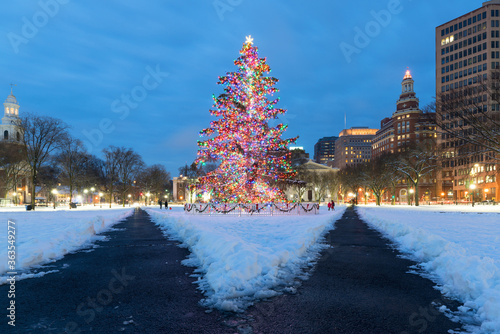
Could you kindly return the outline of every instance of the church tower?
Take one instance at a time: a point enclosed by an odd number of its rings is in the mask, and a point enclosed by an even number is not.
[[[20,143],[22,141],[23,137],[22,131],[18,125],[20,121],[19,114],[19,109],[20,107],[15,96],[14,96],[11,87],[11,94],[7,98],[4,103],[4,115],[1,120],[0,129],[0,141],[16,142]]]

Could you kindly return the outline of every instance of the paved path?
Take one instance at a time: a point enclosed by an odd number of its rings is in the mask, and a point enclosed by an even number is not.
[[[399,257],[400,254],[388,245],[388,241],[358,218],[354,209],[348,208],[343,216],[327,236],[328,243],[334,247],[324,252],[311,277],[298,290],[297,295],[281,295],[267,302],[262,302],[249,309],[248,313],[255,321],[247,322],[253,329],[254,333],[350,333],[384,334],[393,333],[401,334],[414,333],[445,333],[460,326],[450,321],[435,309],[432,303],[445,304],[452,308],[456,308],[457,304],[443,298],[439,292],[434,289],[432,282],[417,275],[407,273],[414,263]]]
[[[398,253],[388,246],[388,242],[359,219],[354,210],[348,209],[326,240],[334,247],[325,251],[310,279],[304,282],[295,295],[287,294],[258,303],[243,314],[236,315],[215,311],[208,313],[197,303],[202,297],[189,276],[193,270],[179,264],[188,255],[188,251],[165,239],[160,230],[150,222],[149,216],[139,209],[124,222],[115,226],[118,230],[106,233],[110,241],[98,242],[99,247],[90,253],[80,252],[68,255],[54,265],[61,271],[41,278],[17,282],[18,320],[16,330],[4,331],[5,319],[0,326],[0,333],[64,333],[101,333],[271,333],[338,333],[373,334],[444,333],[459,326],[436,311],[432,303],[446,304],[453,308],[458,305],[443,298],[430,281],[406,272],[415,263],[398,257]],[[7,286],[0,286],[0,295],[7,295]]]
[[[53,265],[61,272],[38,278],[19,281],[16,285],[17,325],[14,330],[6,325],[5,316],[1,316],[0,333],[182,333],[234,333],[222,324],[222,314],[218,312],[207,313],[198,303],[203,296],[197,289],[190,276],[192,269],[180,265],[180,261],[188,256],[188,250],[179,248],[175,242],[167,240],[162,233],[150,220],[146,212],[141,210],[136,210],[134,215],[114,226],[117,230],[105,234],[110,240],[96,243],[100,247],[90,252],[81,252],[67,255]],[[7,296],[7,286],[0,287],[0,296]]]

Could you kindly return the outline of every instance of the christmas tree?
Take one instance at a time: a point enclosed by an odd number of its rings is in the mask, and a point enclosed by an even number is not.
[[[240,52],[240,56],[234,63],[239,69],[235,72],[230,72],[219,78],[218,84],[225,85],[224,93],[217,97],[213,96],[214,106],[210,113],[219,118],[211,122],[210,127],[200,132],[201,136],[212,137],[199,143],[197,163],[203,165],[208,162],[215,162],[219,165],[215,170],[200,178],[199,189],[210,194],[216,201],[235,203],[257,203],[286,200],[279,186],[296,175],[290,165],[290,155],[287,146],[298,138],[280,139],[287,126],[282,123],[272,128],[268,121],[276,119],[287,110],[276,108],[279,98],[270,101],[266,96],[276,94],[279,90],[274,87],[279,79],[263,76],[271,71],[265,59],[258,56],[258,48],[253,46],[253,40],[249,35]]]

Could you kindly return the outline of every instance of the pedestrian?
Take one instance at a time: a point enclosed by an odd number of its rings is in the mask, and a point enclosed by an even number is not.
[[[164,202],[165,206],[165,210],[168,210],[168,202],[166,198],[165,200],[165,204]]]
[[[160,211],[162,208],[162,202],[160,199],[158,202],[160,206]]]
[[[335,211],[335,203],[332,199],[331,201],[331,205],[332,211]]]
[[[329,212],[331,208],[331,204],[333,203],[329,202],[328,203],[328,210]]]

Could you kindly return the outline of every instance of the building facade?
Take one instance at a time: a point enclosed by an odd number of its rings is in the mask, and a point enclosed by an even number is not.
[[[325,165],[330,165],[334,163],[335,157],[335,143],[338,137],[333,136],[331,137],[325,137],[320,139],[314,146],[314,162]]]
[[[497,160],[492,159],[491,155],[481,147],[472,145],[454,136],[452,131],[460,131],[464,125],[456,114],[459,109],[453,110],[453,105],[446,102],[457,97],[467,95],[469,100],[464,102],[476,111],[488,113],[499,112],[498,102],[494,102],[488,92],[482,89],[483,85],[492,80],[493,72],[500,68],[500,0],[486,2],[479,8],[437,27],[436,32],[436,80],[437,118],[443,128],[449,131],[441,130],[438,136],[438,143],[443,152],[441,164],[442,169],[438,176],[438,191],[445,199],[462,200],[493,200],[498,201],[498,191],[500,184]]]
[[[423,141],[430,141],[435,145],[437,135],[436,114],[432,112],[425,113],[420,109],[419,102],[414,89],[414,81],[410,71],[411,70],[407,70],[401,83],[402,91],[400,96],[396,103],[396,108],[391,117],[385,118],[381,121],[381,128],[376,134],[372,146],[372,160],[387,154],[395,154],[402,153],[412,146],[418,144]],[[425,201],[435,200],[437,198],[436,181],[436,174],[433,173],[423,178],[419,183],[419,188],[420,200]],[[408,198],[408,186],[405,180],[401,180],[396,186],[396,195],[395,200],[401,202],[406,202]],[[384,195],[384,201],[391,200],[387,197],[390,195],[387,191]]]
[[[371,129],[367,127],[354,127],[349,129],[345,129],[340,133],[335,146],[336,157],[334,163],[334,167],[337,168],[342,169],[348,166],[355,166],[361,164],[370,162],[372,151],[372,142],[378,130],[379,129]]]
[[[386,154],[391,154],[404,152],[410,146],[425,140],[435,140],[437,136],[436,131],[436,113],[425,113],[420,110],[419,101],[414,90],[414,81],[409,70],[407,70],[402,82],[402,93],[396,103],[396,110],[391,117],[386,118],[381,121],[381,128],[377,132],[373,140],[372,151],[372,158],[376,158]]]
[[[29,172],[29,167],[21,153],[23,142],[23,132],[19,125],[20,121],[19,114],[19,105],[12,91],[4,103],[4,114],[1,119],[0,130],[0,144],[7,157],[6,163],[0,167],[0,206],[14,204],[23,204],[30,201],[30,184],[28,176]]]

